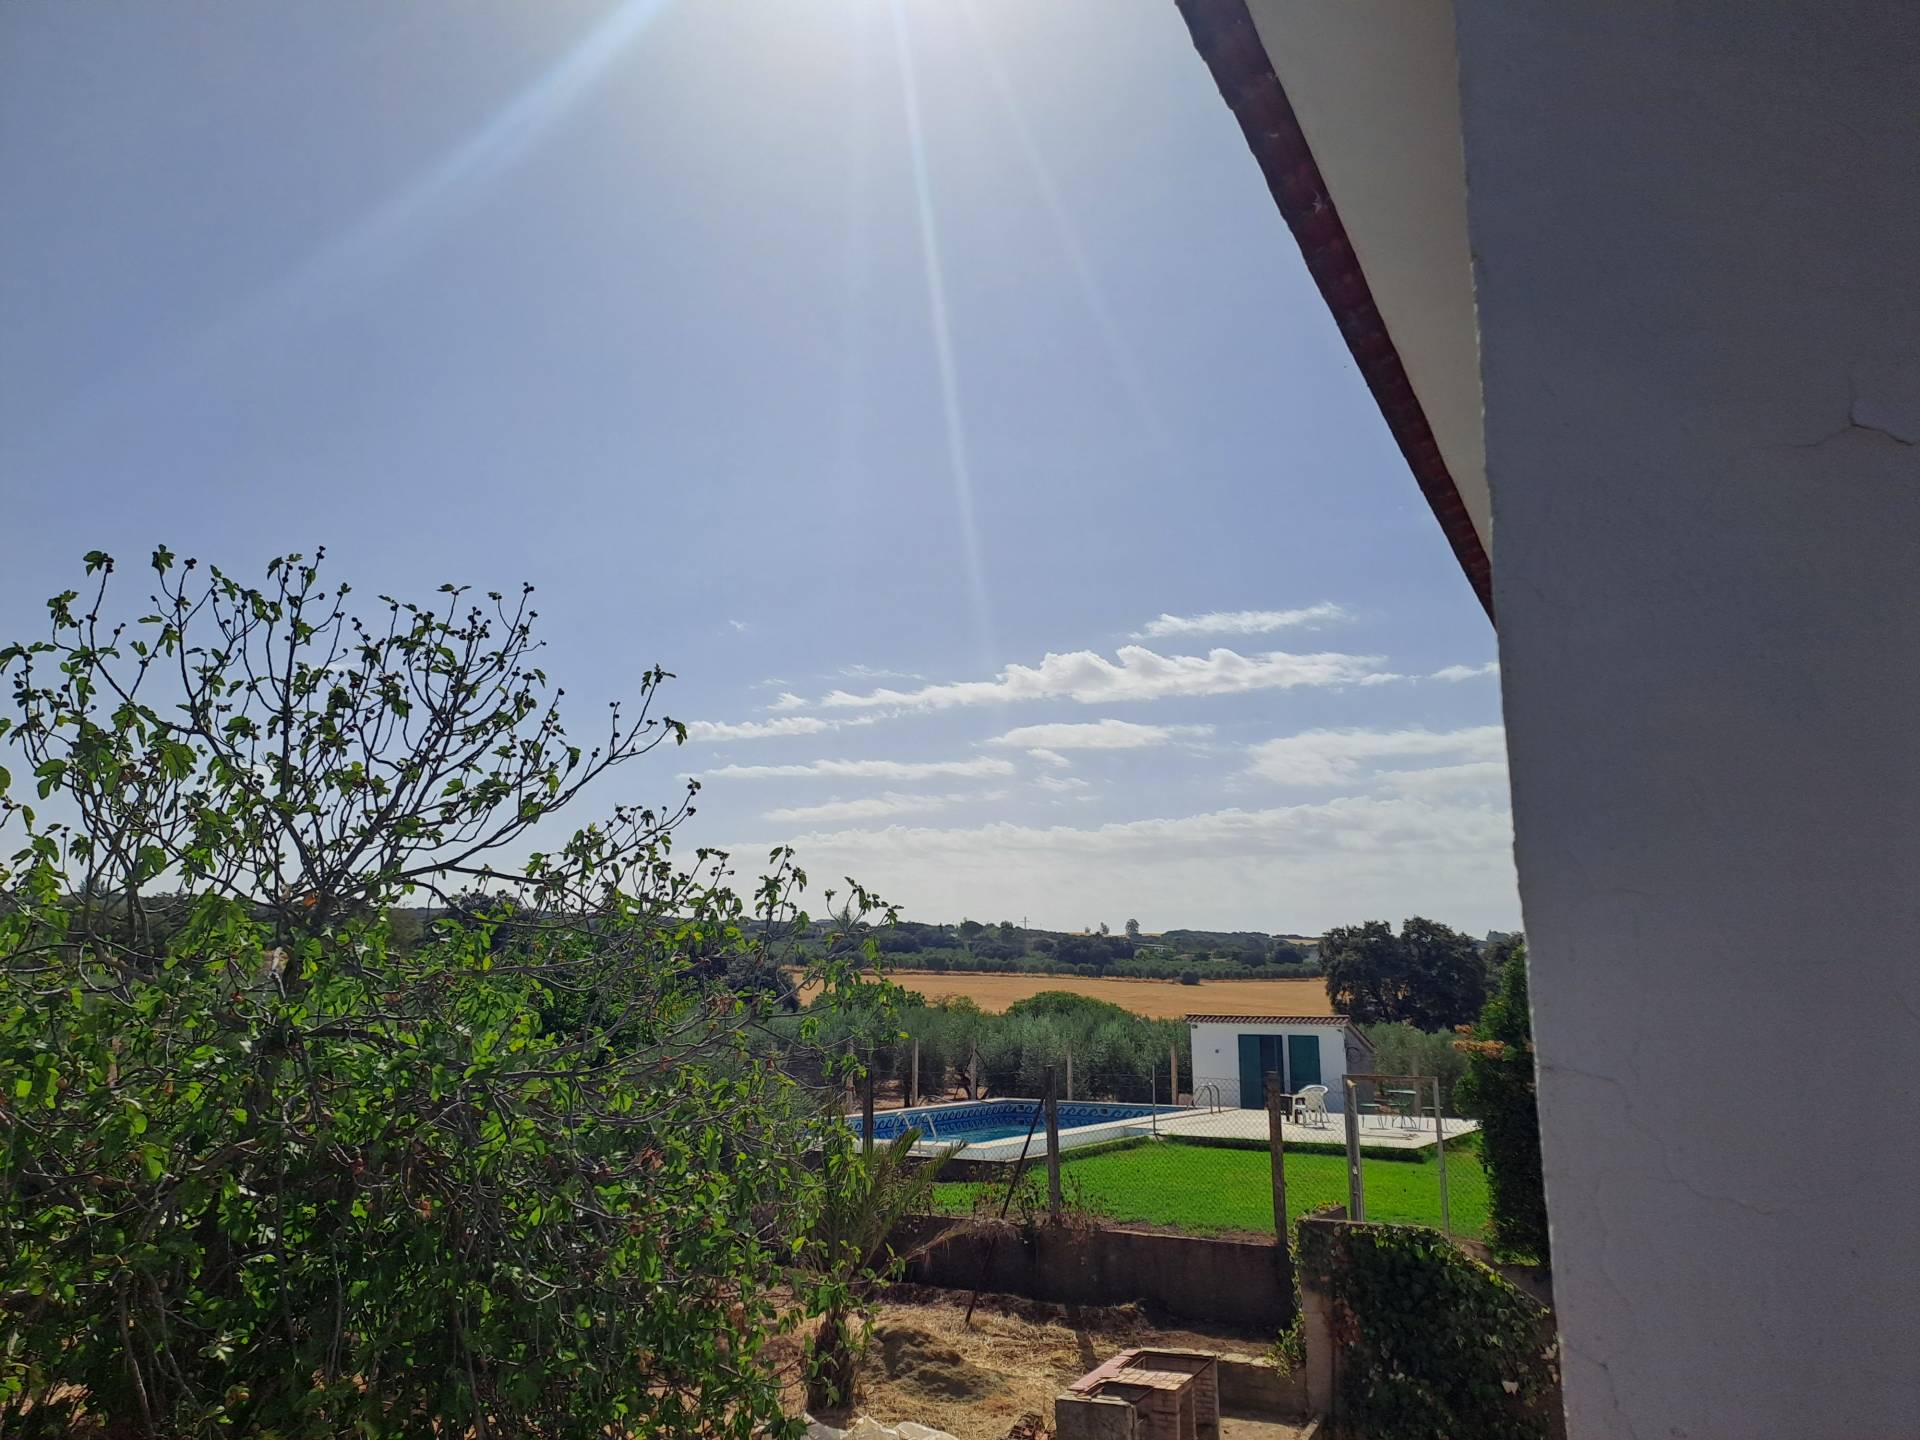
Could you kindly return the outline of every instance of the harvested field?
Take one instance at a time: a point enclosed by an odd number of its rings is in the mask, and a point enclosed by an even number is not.
[[[988,1012],[1002,1012],[1019,1001],[1045,991],[1063,991],[1108,1001],[1146,1018],[1175,1019],[1194,1013],[1333,1015],[1322,979],[1230,980],[1208,981],[1192,986],[1175,981],[1067,976],[915,972],[895,969],[890,977],[903,987],[933,999],[966,996]]]
[[[891,1291],[876,1317],[859,1375],[860,1399],[850,1410],[825,1417],[842,1426],[854,1415],[867,1414],[886,1424],[914,1421],[944,1429],[962,1440],[1000,1440],[1023,1414],[1036,1413],[1051,1425],[1054,1397],[1062,1387],[1121,1349],[1144,1344],[1260,1354],[1272,1344],[1274,1336],[1159,1326],[1136,1307],[1059,1307],[1002,1296],[982,1296],[971,1327],[964,1323],[966,1295],[901,1285]],[[1290,1427],[1260,1426],[1226,1434],[1294,1435]]]

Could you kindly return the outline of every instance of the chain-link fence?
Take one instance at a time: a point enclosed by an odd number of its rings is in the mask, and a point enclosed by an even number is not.
[[[1196,1083],[1180,1074],[1180,1054],[1118,1067],[1042,1066],[1033,1095],[996,1095],[984,1085],[972,1096],[928,1098],[874,1111],[874,1139],[883,1144],[910,1128],[919,1134],[914,1153],[944,1165],[930,1202],[940,1212],[1034,1219],[1058,1214],[1191,1234],[1275,1238],[1313,1211],[1339,1206],[1379,1222],[1430,1225],[1471,1239],[1486,1233],[1487,1200],[1475,1126],[1451,1116],[1435,1122],[1432,1078],[1362,1075],[1317,1099],[1282,1091],[1277,1074],[1269,1077],[1260,1106],[1226,1105],[1204,1079]]]

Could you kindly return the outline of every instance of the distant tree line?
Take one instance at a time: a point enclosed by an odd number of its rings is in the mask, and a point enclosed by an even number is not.
[[[911,993],[901,996],[892,1013],[865,1020],[844,1011],[809,1018],[814,1047],[827,1052],[843,1047],[862,1057],[870,1053],[876,1078],[905,1092],[911,1077],[914,1043],[920,1044],[920,1094],[928,1101],[964,1097],[976,1055],[980,1096],[1033,1098],[1043,1092],[1047,1069],[1054,1066],[1064,1088],[1068,1052],[1072,1052],[1075,1099],[1167,1103],[1170,1050],[1179,1052],[1183,1088],[1190,1088],[1191,1051],[1186,1021],[1147,1019],[1106,1001],[1060,992],[1041,992],[995,1015],[962,998],[929,1002]]]
[[[1311,955],[1288,940],[1252,932],[1172,931],[1154,938],[1144,938],[1133,920],[1117,936],[1099,925],[1082,934],[1027,930],[1004,920],[995,926],[965,919],[955,926],[901,921],[874,934],[878,948],[894,968],[941,972],[1100,976],[1151,979],[1179,979],[1190,973],[1205,979],[1313,978],[1320,972]]]

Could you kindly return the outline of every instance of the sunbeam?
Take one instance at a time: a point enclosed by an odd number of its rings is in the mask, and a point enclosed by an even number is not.
[[[1052,172],[1034,137],[1023,107],[988,33],[981,24],[973,0],[959,0],[961,10],[1033,180],[1043,200],[1057,240],[1074,273],[1083,302],[1096,322],[1109,360],[1126,393],[1134,413],[1164,462],[1172,460],[1174,452],[1170,437],[1084,247]]]
[[[494,179],[527,156],[540,139],[605,78],[621,56],[673,0],[622,0],[565,55],[476,131],[405,186],[309,254],[288,277],[212,327],[193,348],[202,351],[290,321],[314,307],[336,303],[344,294],[367,285],[441,230]]]
[[[941,388],[949,464],[979,643],[986,663],[993,664],[996,648],[974,510],[973,486],[965,436],[964,414],[953,352],[944,277],[922,130],[918,91],[910,41],[900,0],[892,0],[891,12],[905,108],[931,324]]]

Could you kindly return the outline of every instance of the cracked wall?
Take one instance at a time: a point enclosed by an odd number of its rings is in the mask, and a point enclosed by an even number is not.
[[[1677,6],[1642,0],[1460,0],[1456,8],[1518,867],[1528,932],[1570,1434],[1577,1436],[1858,1436],[1920,1433],[1920,829],[1920,186],[1920,10],[1847,0]]]

